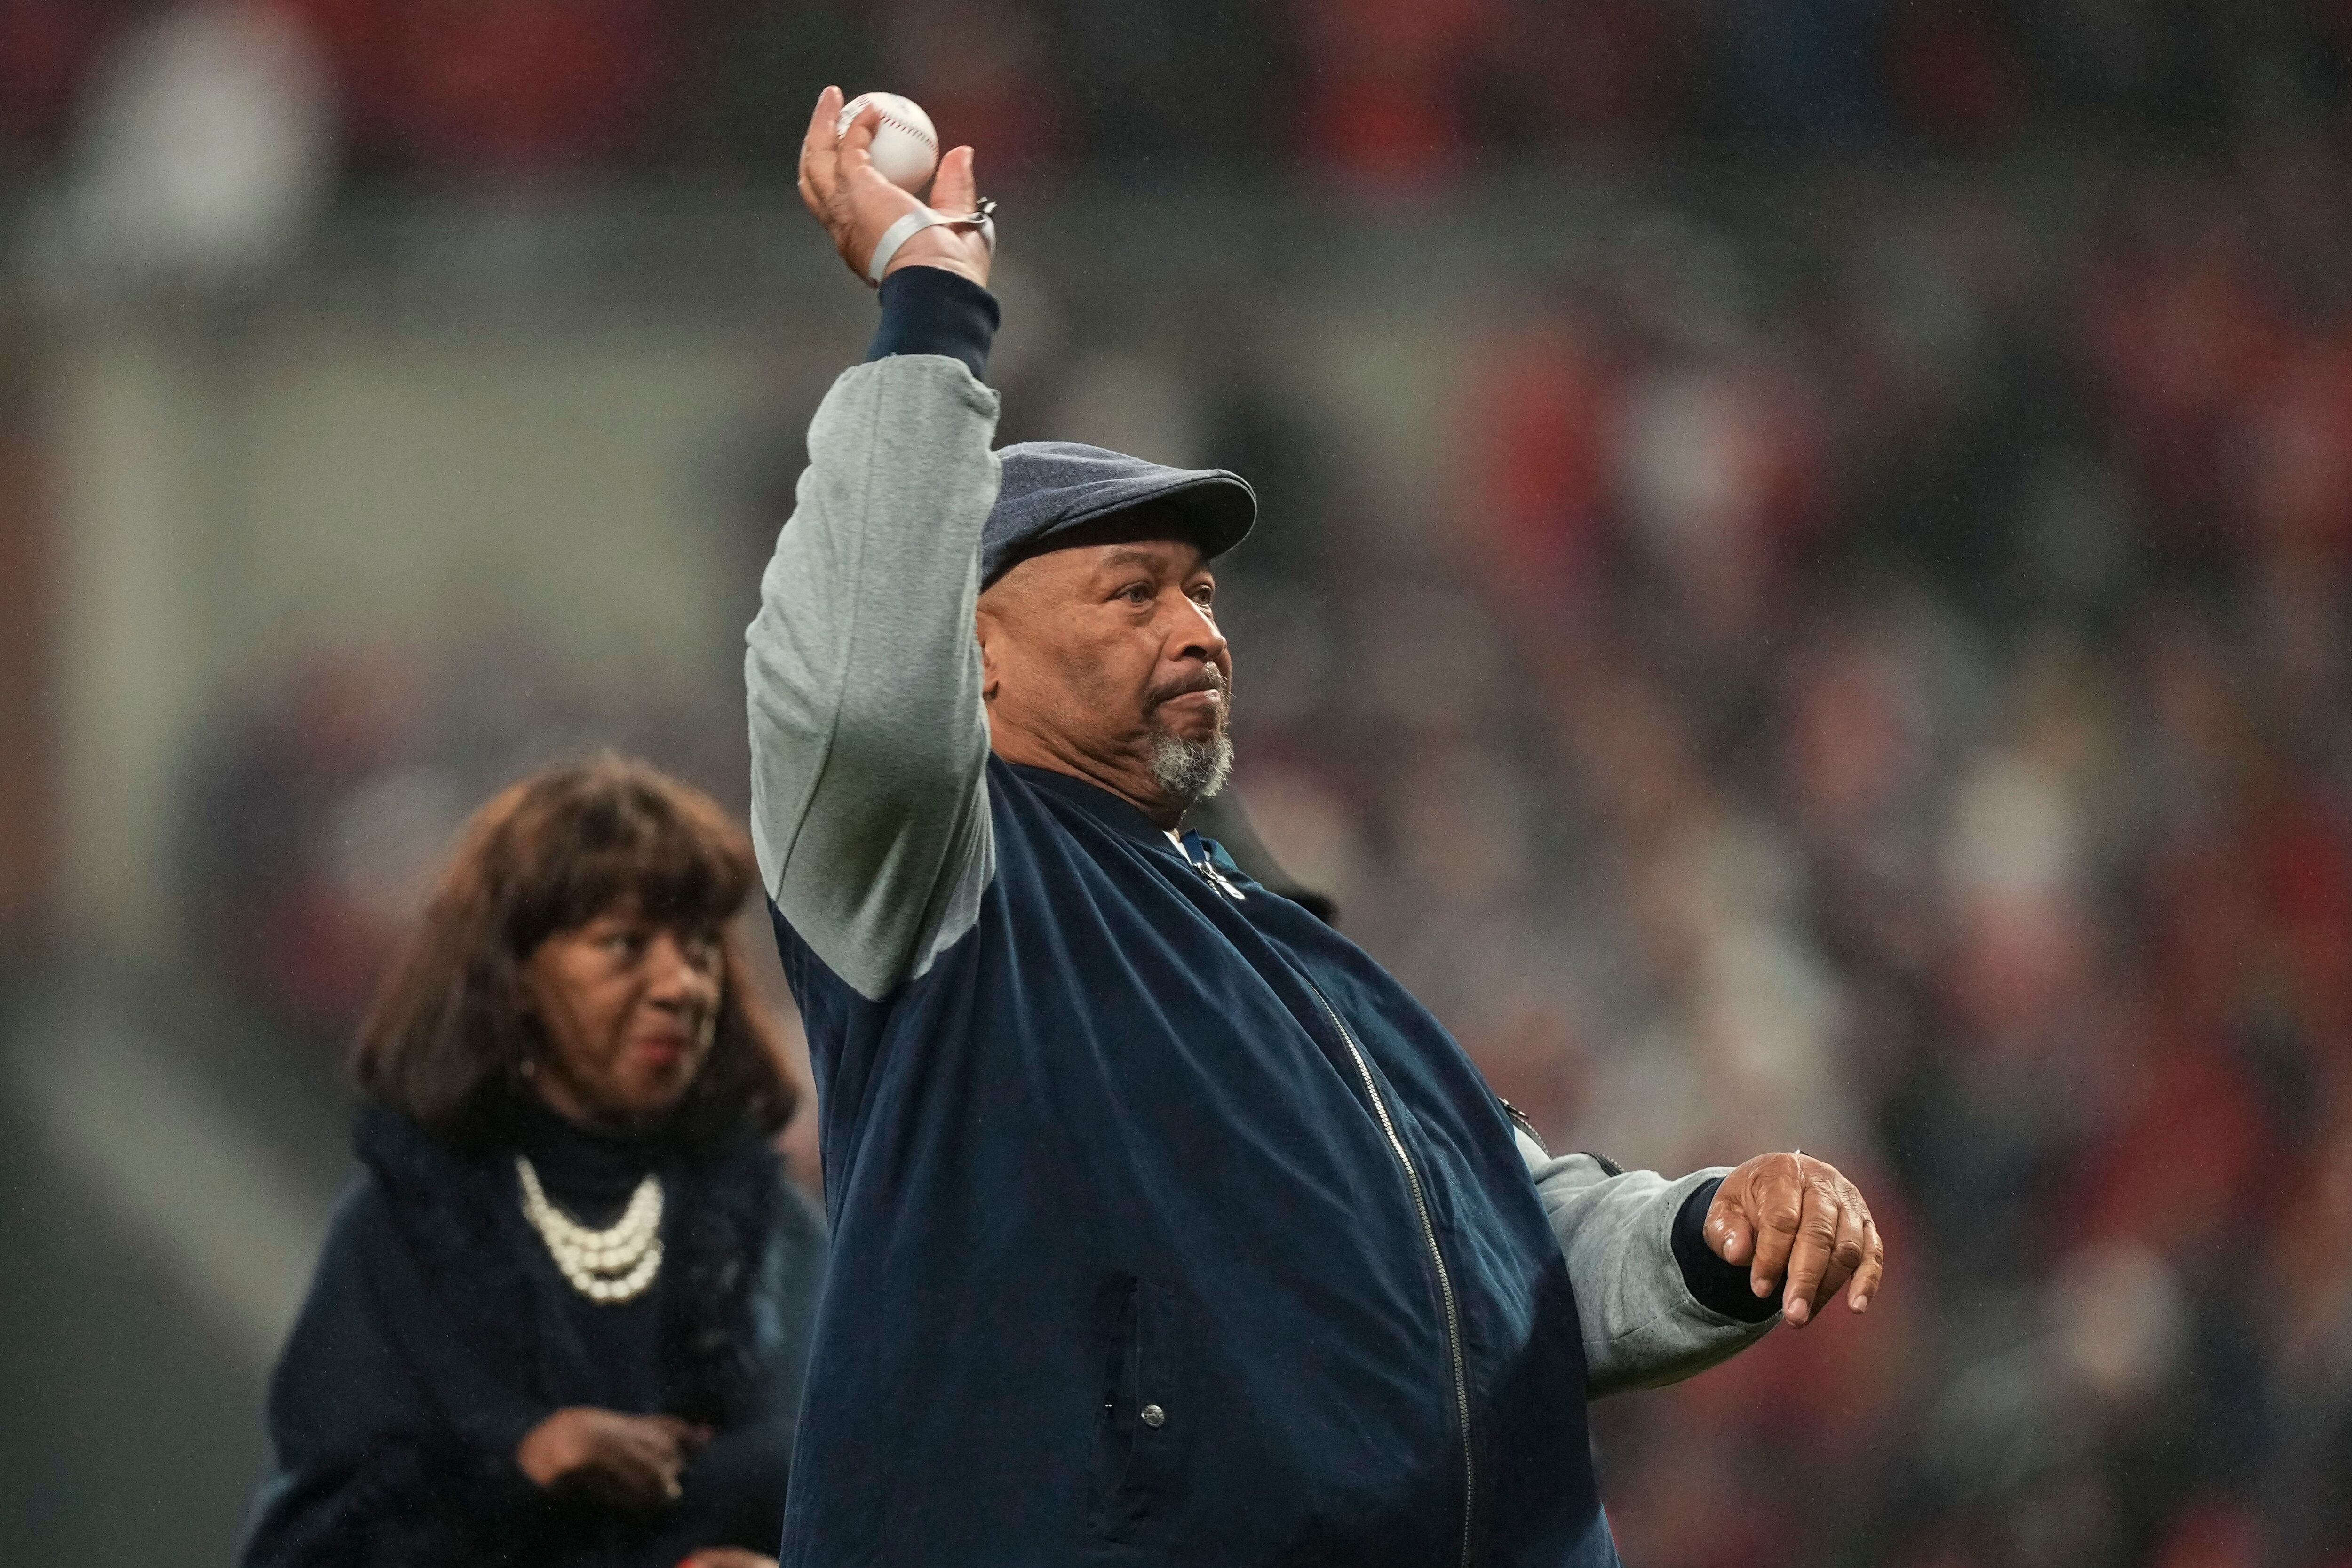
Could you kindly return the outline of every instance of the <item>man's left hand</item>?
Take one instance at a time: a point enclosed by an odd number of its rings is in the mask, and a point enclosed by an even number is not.
[[[869,102],[844,132],[835,130],[844,102],[840,89],[829,86],[822,92],[812,115],[800,159],[798,188],[806,206],[827,228],[845,264],[863,280],[870,258],[883,235],[900,218],[922,210],[924,203],[884,177],[872,164],[870,150],[882,113],[879,104]],[[942,225],[921,228],[909,235],[887,262],[887,272],[910,265],[928,265],[954,272],[984,288],[988,281],[992,253],[976,230]],[[943,155],[931,184],[931,200],[939,210],[950,214],[971,213],[977,205],[972,149],[960,146]]]
[[[1704,1228],[1708,1246],[1727,1262],[1750,1264],[1751,1288],[1759,1298],[1780,1289],[1783,1312],[1791,1327],[1802,1328],[1849,1280],[1848,1306],[1856,1314],[1866,1310],[1883,1278],[1885,1247],[1866,1204],[1854,1185],[1829,1163],[1798,1152],[1764,1154],[1744,1163],[1724,1178],[1709,1207]]]

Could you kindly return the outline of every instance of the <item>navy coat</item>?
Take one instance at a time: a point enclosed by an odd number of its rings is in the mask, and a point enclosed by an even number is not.
[[[732,1542],[772,1552],[825,1240],[814,1209],[785,1183],[772,1149],[756,1138],[701,1157],[679,1153],[666,1169],[665,1262],[659,1281],[661,1409],[716,1426],[720,1436],[688,1465],[677,1509],[648,1519],[541,1489],[521,1473],[513,1454],[523,1435],[559,1406],[628,1407],[610,1372],[590,1357],[571,1318],[580,1301],[520,1214],[510,1152],[453,1150],[387,1110],[365,1110],[357,1139],[364,1172],[339,1205],[310,1289],[271,1384],[268,1419],[278,1468],[256,1500],[246,1568],[471,1568],[475,1564],[670,1568],[689,1546]]]

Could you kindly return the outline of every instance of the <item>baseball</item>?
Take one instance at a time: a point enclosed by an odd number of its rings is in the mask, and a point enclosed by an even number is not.
[[[845,103],[836,122],[836,139],[845,134],[851,122],[868,104],[877,104],[883,112],[869,152],[874,165],[887,181],[911,193],[919,193],[929,180],[937,165],[940,147],[932,123],[924,110],[909,98],[889,92],[867,92]]]

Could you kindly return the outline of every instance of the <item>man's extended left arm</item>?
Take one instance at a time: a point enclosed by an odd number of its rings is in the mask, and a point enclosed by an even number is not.
[[[1793,1152],[1762,1155],[1735,1169],[1709,1168],[1671,1182],[1653,1172],[1620,1173],[1588,1152],[1553,1157],[1522,1131],[1517,1144],[1567,1260],[1580,1310],[1590,1393],[1594,1396],[1677,1382],[1729,1357],[1764,1334],[1784,1312],[1793,1326],[1802,1326],[1843,1285],[1853,1310],[1865,1310],[1883,1273],[1884,1246],[1859,1191],[1828,1163]]]

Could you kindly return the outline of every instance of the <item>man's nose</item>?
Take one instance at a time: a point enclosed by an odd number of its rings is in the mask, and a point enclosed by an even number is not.
[[[1227,657],[1228,644],[1208,612],[1190,597],[1185,597],[1173,632],[1173,658],[1180,661],[1196,658],[1204,662],[1223,664]]]

